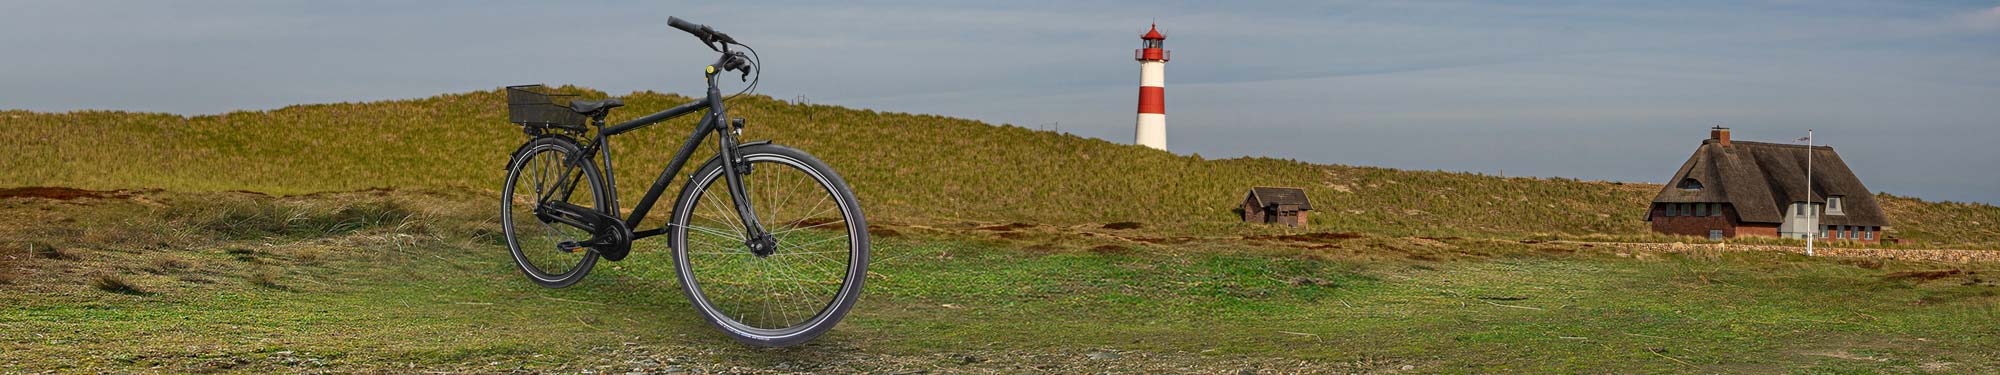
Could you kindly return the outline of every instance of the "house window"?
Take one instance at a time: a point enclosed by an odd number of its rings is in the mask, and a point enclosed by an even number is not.
[[[1687,190],[1699,190],[1703,188],[1702,184],[1698,181],[1692,178],[1688,178],[1683,180],[1676,186],[1680,189]]]
[[[1719,241],[1723,239],[1723,230],[1709,230],[1709,239],[1712,241]]]
[[[1806,212],[1805,208],[1804,203],[1795,203],[1793,207],[1796,217],[1802,218],[1806,217]]]
[[[1828,238],[1829,234],[1833,227],[1831,226],[1826,226],[1822,228],[1818,238]]]
[[[1695,204],[1695,212],[1694,216],[1698,216],[1703,217],[1709,216],[1709,206],[1706,204]]]
[[[1874,228],[1870,228],[1864,232],[1864,240],[1875,240],[1875,235],[1876,231]]]
[[[1826,208],[1827,214],[1834,215],[1842,215],[1842,197],[1838,196],[1827,197]]]

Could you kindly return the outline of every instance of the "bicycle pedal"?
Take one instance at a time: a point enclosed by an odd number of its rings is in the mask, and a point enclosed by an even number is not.
[[[580,244],[574,241],[563,241],[557,244],[558,249],[568,253],[574,253],[585,247]]]

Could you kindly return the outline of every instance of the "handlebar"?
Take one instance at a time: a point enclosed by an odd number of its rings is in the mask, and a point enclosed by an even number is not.
[[[669,25],[675,28],[691,34],[695,36],[713,49],[720,51],[716,43],[720,43],[725,46],[728,44],[740,44],[726,34],[719,32],[708,26],[694,23],[674,17],[670,16],[668,22]]]
[[[741,52],[734,52],[730,51],[729,45],[733,44],[748,48],[726,34],[719,32],[708,26],[694,23],[675,17],[670,16],[668,21],[669,25],[695,36],[712,49],[723,54],[713,66],[724,71],[742,71],[744,81],[748,79],[756,65],[752,60]]]

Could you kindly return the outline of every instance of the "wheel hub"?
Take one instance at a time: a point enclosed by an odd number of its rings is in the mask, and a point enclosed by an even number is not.
[[[746,241],[746,245],[754,255],[760,258],[767,257],[775,253],[777,246],[777,242],[774,237],[770,236],[769,234],[765,234],[753,239]]]

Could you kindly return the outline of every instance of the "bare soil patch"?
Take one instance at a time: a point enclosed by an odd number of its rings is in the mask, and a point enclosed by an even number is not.
[[[1119,255],[1131,253],[1133,250],[1128,247],[1117,245],[1100,245],[1088,249],[1088,251],[1095,253],[1107,255]]]
[[[1010,224],[987,226],[977,228],[974,230],[989,231],[999,231],[1003,232],[1010,231],[1014,231],[1022,229],[1033,228],[1038,226],[1034,224],[1024,223],[1012,223]]]
[[[1116,222],[1102,225],[1102,229],[1119,230],[1139,229],[1144,227],[1143,223],[1134,222]]]
[[[884,226],[872,224],[868,226],[867,232],[872,236],[881,237],[897,237],[902,235],[902,233],[896,230],[888,228]]]
[[[36,198],[56,200],[96,199],[111,198],[122,198],[126,196],[123,192],[115,191],[101,191],[59,187],[19,187],[13,188],[0,189],[0,199],[11,198]]]
[[[1282,235],[1245,236],[1244,239],[1251,240],[1274,240],[1289,241],[1312,242],[1332,242],[1365,237],[1360,233],[1340,232],[1318,232],[1313,233]]]
[[[1896,272],[1885,275],[1883,279],[1892,280],[1931,281],[1964,274],[1966,272],[1956,269],[1949,270],[1917,271]]]

